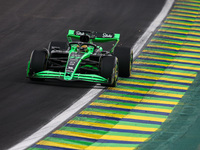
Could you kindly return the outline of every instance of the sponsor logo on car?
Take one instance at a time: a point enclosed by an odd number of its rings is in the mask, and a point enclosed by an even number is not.
[[[76,35],[77,35],[81,36],[85,34],[85,33],[80,31],[76,31]]]
[[[104,33],[103,33],[102,37],[105,38],[112,38],[114,36],[112,34]]]

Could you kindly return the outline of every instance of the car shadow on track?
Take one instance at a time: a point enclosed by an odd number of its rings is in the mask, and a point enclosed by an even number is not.
[[[53,86],[73,88],[85,88],[92,89],[90,88],[100,89],[104,89],[107,87],[102,86],[99,84],[94,83],[90,82],[78,81],[63,81],[48,79],[44,80],[46,81],[27,81],[27,83],[34,84],[42,85]]]

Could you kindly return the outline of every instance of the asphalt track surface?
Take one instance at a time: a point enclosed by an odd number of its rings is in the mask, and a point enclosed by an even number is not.
[[[73,82],[47,81],[43,83],[34,83],[26,79],[26,66],[32,50],[47,47],[48,43],[55,40],[61,41],[65,41],[67,32],[70,29],[91,30],[107,32],[116,32],[121,34],[121,40],[119,44],[125,45],[131,47],[142,34],[160,11],[166,0],[128,0],[124,1],[114,0],[84,0],[86,1],[76,0],[71,1],[67,0],[45,0],[41,1],[37,0],[23,0],[19,1],[11,0],[1,0],[0,3],[0,64],[0,108],[0,149],[6,149],[20,141],[34,132],[42,126],[50,121],[54,117],[72,104],[89,90],[93,87],[93,83]]]

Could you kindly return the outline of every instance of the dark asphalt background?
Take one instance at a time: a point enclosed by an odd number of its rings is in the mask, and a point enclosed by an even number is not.
[[[71,82],[49,81],[42,83],[34,83],[26,79],[26,67],[32,50],[47,47],[48,43],[55,40],[60,41],[65,41],[67,32],[70,29],[91,30],[103,32],[116,32],[121,34],[121,40],[120,44],[131,47],[142,34],[164,6],[165,0],[84,0],[31,0],[1,0],[0,3],[0,149],[6,149],[12,146],[36,131],[43,125],[47,123],[54,117],[67,108],[88,91],[95,84],[79,82]]]

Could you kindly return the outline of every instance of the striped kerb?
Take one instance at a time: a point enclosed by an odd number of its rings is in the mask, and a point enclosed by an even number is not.
[[[109,88],[86,108],[75,117],[69,121],[62,127],[54,132],[31,147],[29,150],[37,150],[50,149],[55,150],[59,149],[68,150],[82,149],[91,150],[132,150],[138,147],[143,142],[149,140],[151,135],[160,128],[162,124],[168,117],[192,83],[200,68],[200,1],[196,0],[177,0],[174,6],[166,19],[149,43],[142,51],[142,52],[134,62],[131,76],[128,78],[119,78],[118,86],[113,88]]]

